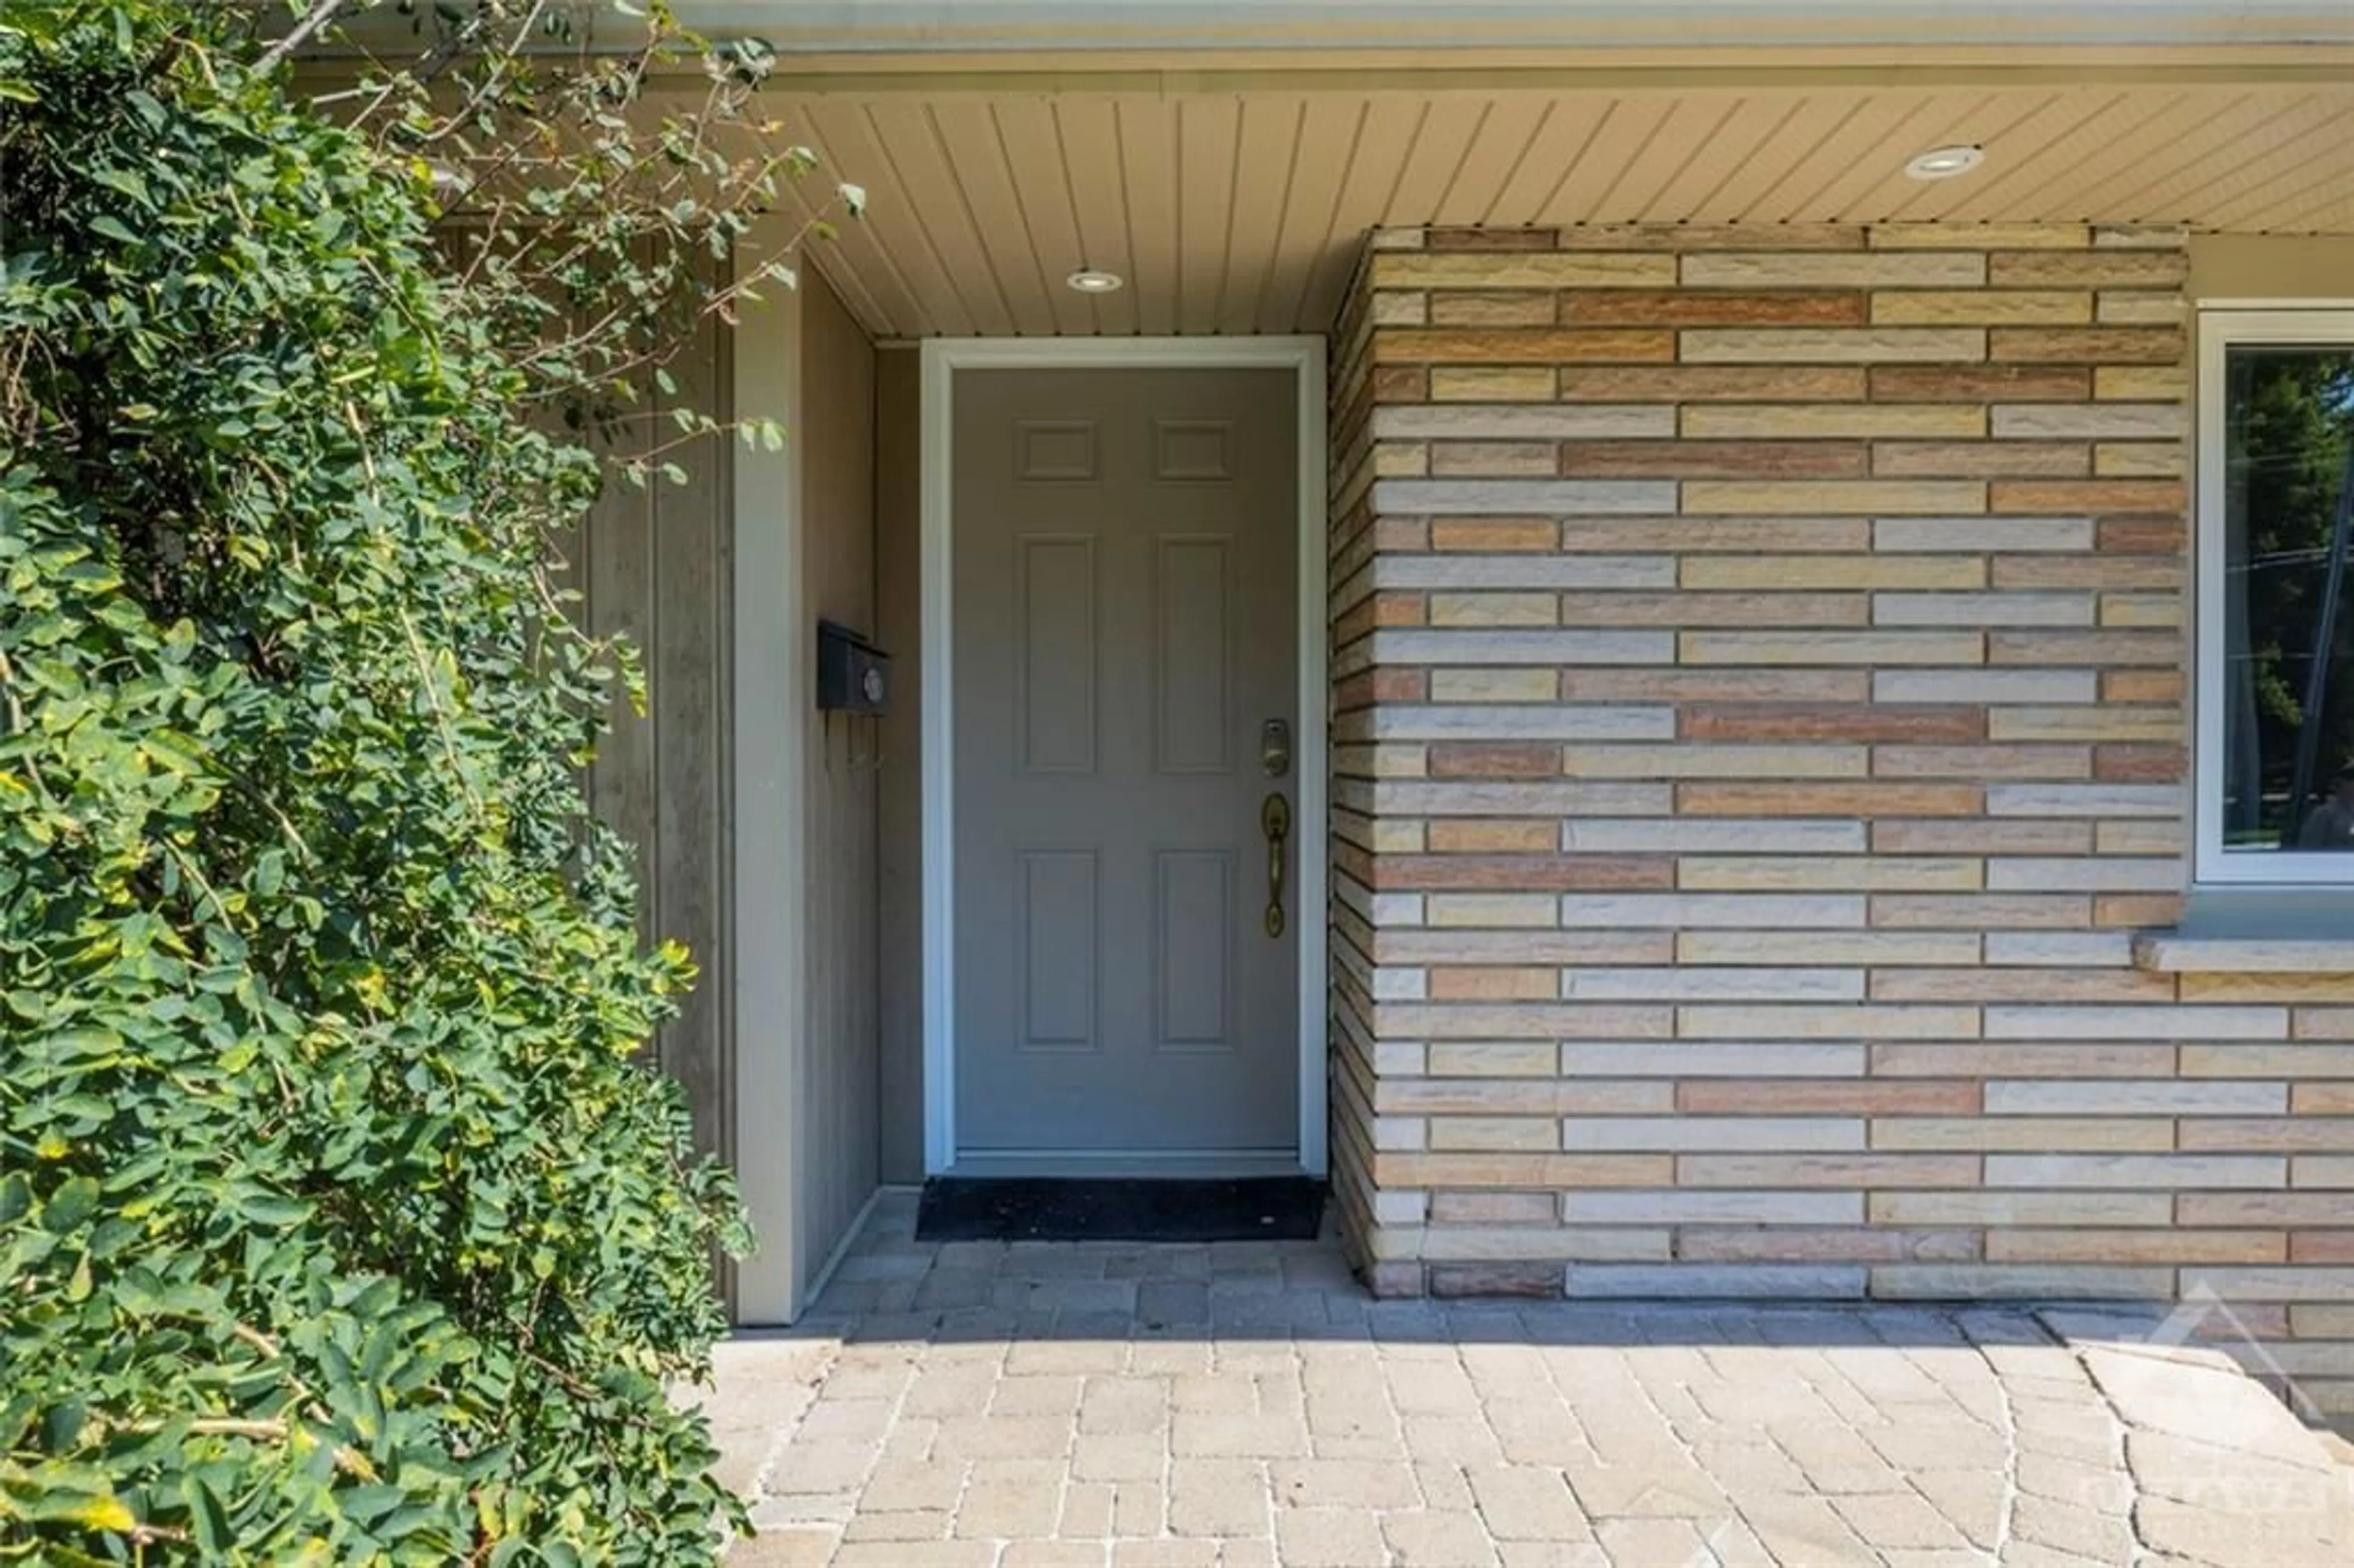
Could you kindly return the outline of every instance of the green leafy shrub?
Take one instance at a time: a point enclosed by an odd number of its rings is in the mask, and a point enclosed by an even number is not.
[[[0,11],[0,1559],[66,1563],[188,1555],[250,1562],[666,1562],[707,1559],[739,1507],[705,1473],[714,1456],[699,1416],[670,1408],[665,1382],[697,1372],[723,1324],[712,1259],[745,1238],[728,1178],[692,1151],[681,1095],[638,1055],[692,971],[680,950],[641,951],[626,853],[587,816],[577,780],[626,653],[569,626],[548,541],[594,498],[600,465],[535,408],[644,367],[634,350],[535,362],[502,311],[545,281],[518,260],[560,225],[482,261],[474,295],[436,259],[434,177],[424,157],[306,108],[240,34],[242,12],[153,0],[80,0]],[[387,88],[385,119],[421,143],[433,126]],[[479,148],[497,142],[480,101],[467,111]]]

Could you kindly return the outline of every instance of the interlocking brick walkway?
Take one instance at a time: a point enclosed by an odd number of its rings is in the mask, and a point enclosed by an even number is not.
[[[2217,1352],[2141,1344],[2151,1319],[2022,1308],[1378,1302],[1363,1294],[1329,1245],[920,1245],[912,1239],[912,1202],[890,1194],[809,1319],[790,1333],[725,1345],[708,1405],[731,1482],[750,1494],[762,1535],[734,1547],[729,1563],[1057,1568],[1288,1568],[1504,1564],[1511,1568],[1700,1568],[1708,1565],[2079,1568],[2126,1563],[2332,1568],[2354,1563],[2354,1513],[2345,1473],[2285,1406]]]

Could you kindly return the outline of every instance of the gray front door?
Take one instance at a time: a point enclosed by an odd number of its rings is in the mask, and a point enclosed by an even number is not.
[[[1267,740],[1296,728],[1296,393],[1288,369],[960,371],[952,436],[956,1125],[960,1165],[1053,1170],[1074,1164],[1166,1171],[1290,1160],[1298,1151],[1296,934],[1302,913],[1293,895],[1301,845],[1287,839],[1280,891],[1271,873],[1267,796],[1296,807],[1296,774],[1266,766]],[[1280,897],[1281,931],[1270,935],[1269,904]]]

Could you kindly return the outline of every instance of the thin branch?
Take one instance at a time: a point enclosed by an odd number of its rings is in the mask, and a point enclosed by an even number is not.
[[[317,4],[287,34],[260,56],[254,68],[256,74],[266,73],[316,35],[342,11],[348,0],[317,0]]]
[[[214,754],[209,758],[239,793],[273,820],[294,849],[305,862],[313,858],[312,848],[291,817],[275,802],[256,780]]]
[[[546,0],[534,0],[510,40],[493,44],[482,51],[486,63],[482,76],[468,85],[461,102],[444,116],[440,125],[422,133],[417,144],[420,149],[433,146],[471,122],[480,109],[504,87],[544,13]],[[419,80],[429,82],[457,52],[455,48],[418,69]]]
[[[233,1336],[254,1348],[269,1358],[275,1359],[282,1355],[281,1349],[275,1340],[261,1330],[242,1323],[237,1323],[230,1329]]]
[[[166,836],[156,841],[186,877],[212,903],[216,917],[226,923],[232,923],[232,916],[224,898],[211,885],[186,853]]]
[[[454,782],[478,817],[484,806],[466,776],[456,741],[453,719],[445,707],[436,680],[435,672],[407,604],[394,601],[411,655],[417,666],[420,688],[435,717],[437,728]],[[366,427],[355,405],[347,400],[345,406],[346,418],[355,440],[373,499],[381,503],[378,475],[366,436]]]
[[[17,679],[15,670],[5,651],[0,651],[0,698],[5,698],[9,720],[9,732],[12,736],[27,734],[28,728],[27,721],[17,690]],[[59,803],[50,790],[38,765],[27,755],[27,774],[44,804],[53,810],[59,809]]]
[[[224,1417],[196,1417],[188,1421],[187,1429],[190,1436],[217,1436],[245,1437],[250,1440],[283,1446],[292,1440],[295,1430],[285,1420]],[[335,1444],[331,1451],[336,1470],[372,1480],[377,1473],[369,1459],[347,1445]],[[168,1420],[125,1423],[122,1430],[148,1433],[163,1430],[171,1424]]]

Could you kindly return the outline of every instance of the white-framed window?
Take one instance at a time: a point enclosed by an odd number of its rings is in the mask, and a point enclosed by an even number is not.
[[[2195,879],[2200,885],[2354,885],[2354,309],[2236,309],[2201,312],[2199,323],[2196,536]]]

